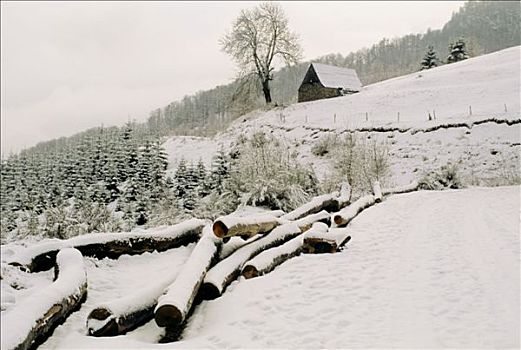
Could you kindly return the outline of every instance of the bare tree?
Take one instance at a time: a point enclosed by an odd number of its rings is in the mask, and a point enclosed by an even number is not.
[[[232,56],[240,68],[240,78],[245,79],[254,79],[260,83],[267,104],[272,102],[269,83],[273,78],[272,72],[275,58],[279,59],[288,65],[297,63],[303,53],[298,40],[298,36],[288,29],[288,20],[281,6],[275,3],[266,2],[250,10],[242,10],[239,16],[234,22],[232,30],[226,34],[220,41],[223,51]]]

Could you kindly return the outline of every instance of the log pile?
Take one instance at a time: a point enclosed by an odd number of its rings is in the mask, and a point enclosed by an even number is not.
[[[300,254],[303,248],[303,239],[302,235],[298,235],[280,246],[266,250],[247,262],[242,270],[242,274],[246,279],[261,276],[272,271],[276,267],[286,261]],[[316,230],[325,231],[327,232],[328,225],[318,221],[313,224],[310,231]]]
[[[49,337],[57,326],[64,322],[71,313],[77,310],[86,298],[87,288],[87,277],[82,255],[77,249],[67,248],[59,251],[56,257],[55,276],[57,276],[54,282],[37,293],[26,299],[20,305],[16,305],[11,309],[1,313],[1,348],[6,350],[17,349],[34,349]]]
[[[294,223],[287,223],[277,227],[267,235],[261,238],[256,240],[251,243],[240,248],[228,257],[218,263],[211,269],[207,273],[200,291],[202,299],[207,300],[215,299],[221,295],[229,284],[239,276],[244,265],[250,259],[264,250],[282,244],[301,233],[300,228]]]

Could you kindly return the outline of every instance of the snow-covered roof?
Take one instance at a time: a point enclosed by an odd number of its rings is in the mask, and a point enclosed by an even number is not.
[[[318,63],[311,63],[320,81],[324,87],[333,88],[341,88],[354,91],[361,91],[362,84],[357,75],[356,71],[352,69],[339,67]]]

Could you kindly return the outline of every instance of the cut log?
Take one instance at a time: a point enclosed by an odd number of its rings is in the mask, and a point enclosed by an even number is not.
[[[341,250],[342,247],[351,239],[346,228],[332,228],[327,232],[322,231],[314,230],[316,231],[311,230],[304,235],[303,240],[303,251],[306,253],[334,253]]]
[[[302,218],[311,214],[317,213],[323,210],[330,212],[339,211],[339,203],[337,198],[337,194],[328,194],[315,197],[309,202],[294,210],[280,217],[282,220],[286,220],[293,221]]]
[[[79,250],[83,255],[100,259],[106,258],[115,259],[124,254],[139,254],[156,250],[163,251],[196,242],[199,238],[203,228],[207,221],[199,219],[191,219],[182,223],[164,228],[142,232],[110,233],[96,233],[79,236],[66,240],[57,240],[36,245],[29,248],[10,258],[9,264],[19,266],[31,272],[38,272],[47,270],[54,266],[57,252],[61,249],[67,247],[73,247]]]
[[[373,192],[375,200],[376,203],[380,203],[382,200],[382,194],[381,187],[379,181],[375,181],[373,184]]]
[[[328,226],[330,226],[331,222],[331,214],[324,210],[318,213],[309,215],[303,218],[297,220],[292,222],[298,225],[302,232],[309,230],[315,222],[321,222],[327,225]]]
[[[359,212],[372,205],[375,203],[375,197],[372,195],[367,195],[360,198],[347,207],[337,213],[333,214],[333,219],[334,223],[338,226],[344,226],[348,224],[353,218],[357,216]]]
[[[416,180],[407,185],[392,188],[384,189],[382,190],[382,194],[385,195],[395,194],[411,192],[418,190],[419,185],[417,181]]]
[[[228,242],[224,243],[224,239],[219,254],[219,258],[218,260],[220,261],[226,258],[240,248],[262,237],[261,235],[256,235],[247,240],[245,240],[239,237],[230,237]]]
[[[220,242],[213,234],[209,225],[207,230],[194,249],[190,257],[177,278],[167,289],[159,299],[158,304],[155,310],[155,320],[158,326],[167,328],[170,333],[173,330],[176,334],[179,334],[189,312],[200,287],[206,274],[212,263],[218,255],[218,246]]]
[[[63,323],[68,316],[79,308],[82,302],[86,299],[87,287],[87,276],[82,255],[78,250],[70,248],[60,250],[56,258],[56,280],[50,285],[40,290],[8,310],[1,313],[1,349],[34,349],[48,338],[59,324]]]
[[[239,276],[244,265],[250,259],[264,250],[284,243],[300,234],[301,232],[298,226],[294,223],[290,222],[277,227],[267,235],[242,247],[225,259],[221,261],[208,271],[204,279],[204,282],[201,288],[201,295],[202,299],[207,300],[215,299],[221,295],[229,284]]]
[[[246,279],[261,276],[272,271],[276,267],[286,261],[298,255],[302,252],[303,244],[303,238],[301,234],[296,237],[291,239],[280,246],[265,250],[247,262],[242,270],[242,274]],[[310,230],[314,230],[322,232],[327,232],[329,226],[321,222],[315,222]]]
[[[218,218],[213,224],[213,233],[219,238],[225,238],[235,236],[240,236],[244,238],[249,238],[258,234],[268,233],[280,224],[279,220],[274,216],[266,214],[254,215],[241,217],[233,215],[226,216]]]
[[[98,306],[91,311],[87,318],[87,329],[89,335],[101,337],[121,335],[138,327],[153,319],[154,315],[154,310],[157,304],[157,300],[170,283],[172,283],[177,275],[169,276],[162,281],[144,287],[133,293],[122,298],[115,299]]]

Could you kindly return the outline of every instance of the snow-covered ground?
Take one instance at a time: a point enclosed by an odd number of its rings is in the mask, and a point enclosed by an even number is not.
[[[506,120],[519,120],[521,116],[520,98],[521,90],[521,77],[520,73],[521,47],[514,47],[494,53],[392,79],[364,87],[360,93],[337,98],[294,104],[284,109],[278,108],[266,112],[256,111],[238,119],[224,132],[213,138],[176,136],[169,139],[165,144],[172,172],[182,158],[194,163],[201,159],[209,166],[212,156],[222,147],[227,151],[239,135],[250,135],[259,130],[287,140],[288,145],[302,163],[310,164],[321,179],[327,176],[331,163],[327,158],[311,155],[311,147],[327,134],[367,128],[393,127],[408,131],[364,132],[359,134],[384,140],[389,144],[393,174],[392,183],[400,185],[408,183],[422,171],[427,171],[444,165],[449,161],[459,164],[463,174],[473,183],[474,178],[480,178],[482,184],[489,185],[495,183],[498,176],[509,176],[520,173],[521,123],[512,125],[491,123],[472,125],[473,122],[495,117]],[[415,132],[438,124],[468,123],[471,128],[463,127],[444,129],[428,132]],[[436,120],[428,121],[428,113],[436,116]],[[472,110],[472,116],[468,115],[470,106]]]
[[[442,191],[425,191],[393,196],[361,213],[349,226],[352,239],[345,250],[336,254],[302,255],[283,264],[267,275],[249,280],[241,278],[230,285],[222,297],[199,305],[190,319],[181,341],[167,344],[156,344],[163,331],[153,321],[123,336],[108,338],[95,338],[86,335],[86,317],[92,308],[111,299],[119,298],[180,269],[195,245],[159,253],[148,253],[138,256],[122,256],[118,261],[86,259],[89,283],[88,298],[81,310],[73,314],[42,347],[47,349],[98,348],[354,348],[519,348],[520,344],[520,228],[521,188],[517,186]]]

